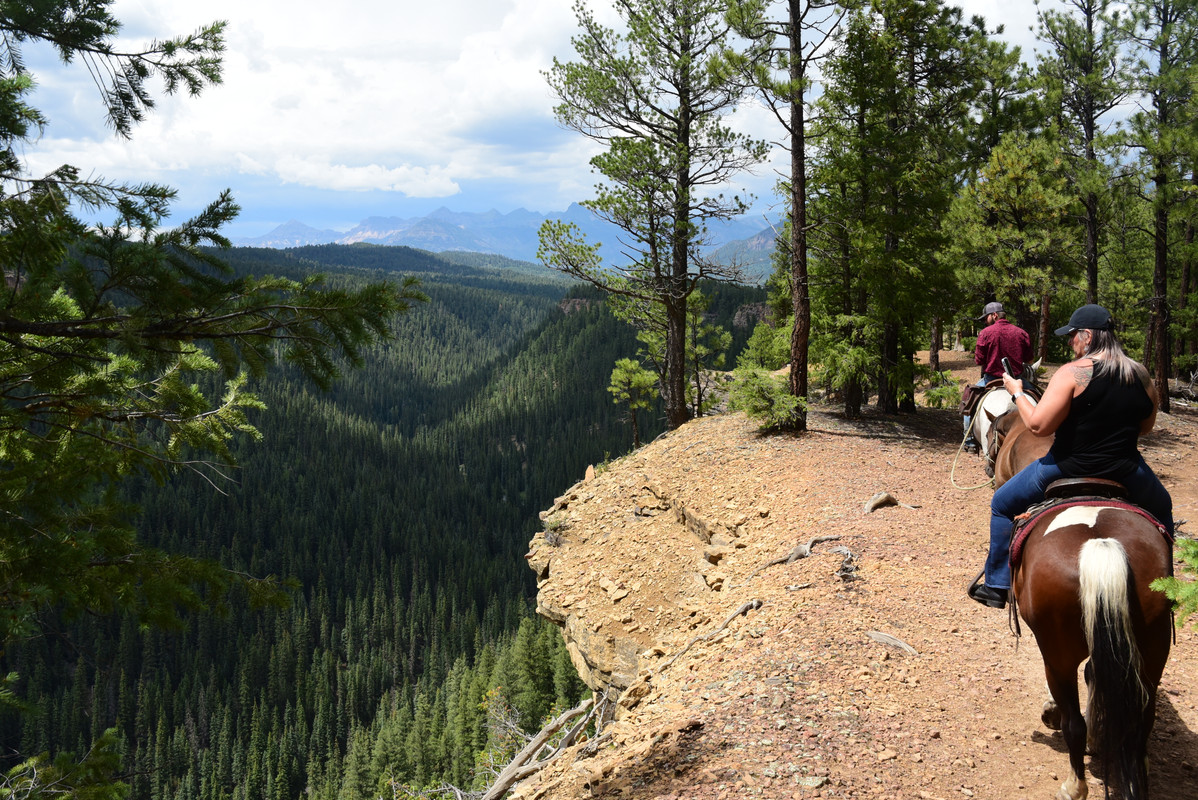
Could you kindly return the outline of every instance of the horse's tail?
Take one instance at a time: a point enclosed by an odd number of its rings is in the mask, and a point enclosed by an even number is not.
[[[1122,545],[1114,539],[1104,538],[1087,541],[1079,555],[1080,593],[1083,626],[1089,647],[1092,681],[1090,685],[1089,720],[1092,745],[1108,773],[1112,771],[1127,800],[1146,797],[1147,785],[1145,710],[1152,697],[1140,677],[1141,657],[1132,626],[1129,591],[1131,576],[1126,553]]]

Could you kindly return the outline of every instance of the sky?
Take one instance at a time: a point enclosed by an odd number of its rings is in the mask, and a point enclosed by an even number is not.
[[[543,74],[554,61],[576,58],[569,39],[578,31],[571,0],[345,0],[337,4],[307,0],[117,0],[112,8],[129,43],[185,34],[215,20],[227,20],[223,84],[206,88],[200,96],[160,96],[156,108],[125,142],[106,127],[96,88],[82,62],[61,66],[48,50],[27,49],[27,62],[38,80],[33,102],[50,120],[41,138],[26,149],[26,159],[36,174],[67,162],[106,179],[161,182],[177,189],[176,218],[191,215],[229,188],[243,209],[239,219],[224,230],[232,239],[260,236],[292,218],[318,229],[347,230],[368,216],[417,217],[443,206],[461,212],[530,210],[550,214],[591,196],[596,179],[588,164],[596,145],[554,123],[552,96]],[[981,14],[1030,58],[1036,9],[1033,0],[963,0],[966,15]],[[778,213],[773,188],[785,157],[782,153],[730,188],[757,196],[756,213]],[[750,103],[732,117],[734,126],[766,138],[778,137],[766,112]],[[609,1],[588,0],[599,19],[615,24]]]

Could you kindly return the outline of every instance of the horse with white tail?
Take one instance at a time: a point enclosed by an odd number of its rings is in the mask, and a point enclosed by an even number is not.
[[[996,491],[991,501],[990,547],[982,584],[975,579],[968,596],[992,608],[1011,604],[1011,621],[1018,635],[1020,617],[1036,635],[1051,698],[1042,711],[1042,722],[1063,732],[1072,771],[1057,794],[1058,800],[1083,800],[1088,793],[1084,768],[1088,737],[1096,771],[1127,800],[1148,797],[1147,747],[1156,712],[1156,694],[1172,642],[1172,603],[1150,587],[1153,581],[1172,574],[1172,500],[1138,450],[1138,438],[1154,428],[1157,411],[1155,391],[1144,367],[1127,356],[1115,336],[1109,312],[1091,304],[1075,311],[1068,324],[1057,330],[1077,357],[1054,373],[1039,403],[1027,396],[1017,378],[1004,375],[1003,386],[1016,403],[1016,411],[993,419]],[[1088,659],[1084,675],[1090,692],[1086,715],[1082,713],[1078,689],[1078,668]]]

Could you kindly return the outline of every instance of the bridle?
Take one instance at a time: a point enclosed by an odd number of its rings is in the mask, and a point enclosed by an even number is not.
[[[993,478],[995,473],[996,456],[1005,438],[1005,433],[999,430],[999,421],[1012,413],[1018,413],[1016,409],[1012,409],[994,418],[987,433],[987,439],[985,451],[986,472],[989,477]]]

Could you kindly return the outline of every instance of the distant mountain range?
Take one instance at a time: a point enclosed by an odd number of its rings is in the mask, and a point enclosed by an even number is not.
[[[599,219],[581,205],[573,204],[561,214],[540,214],[521,209],[505,214],[495,211],[480,213],[455,212],[443,207],[421,218],[369,217],[347,232],[316,229],[293,219],[262,236],[235,240],[234,245],[282,249],[318,244],[351,244],[361,242],[384,245],[401,245],[435,252],[456,251],[492,253],[523,261],[535,261],[538,244],[538,230],[546,219],[558,219],[576,224],[591,242],[603,243],[602,254],[610,258],[620,252],[619,229]],[[769,254],[772,250],[773,233],[766,220],[756,217],[711,224],[709,231],[711,252],[722,261],[736,256],[743,265],[750,283],[761,282],[769,273]]]

